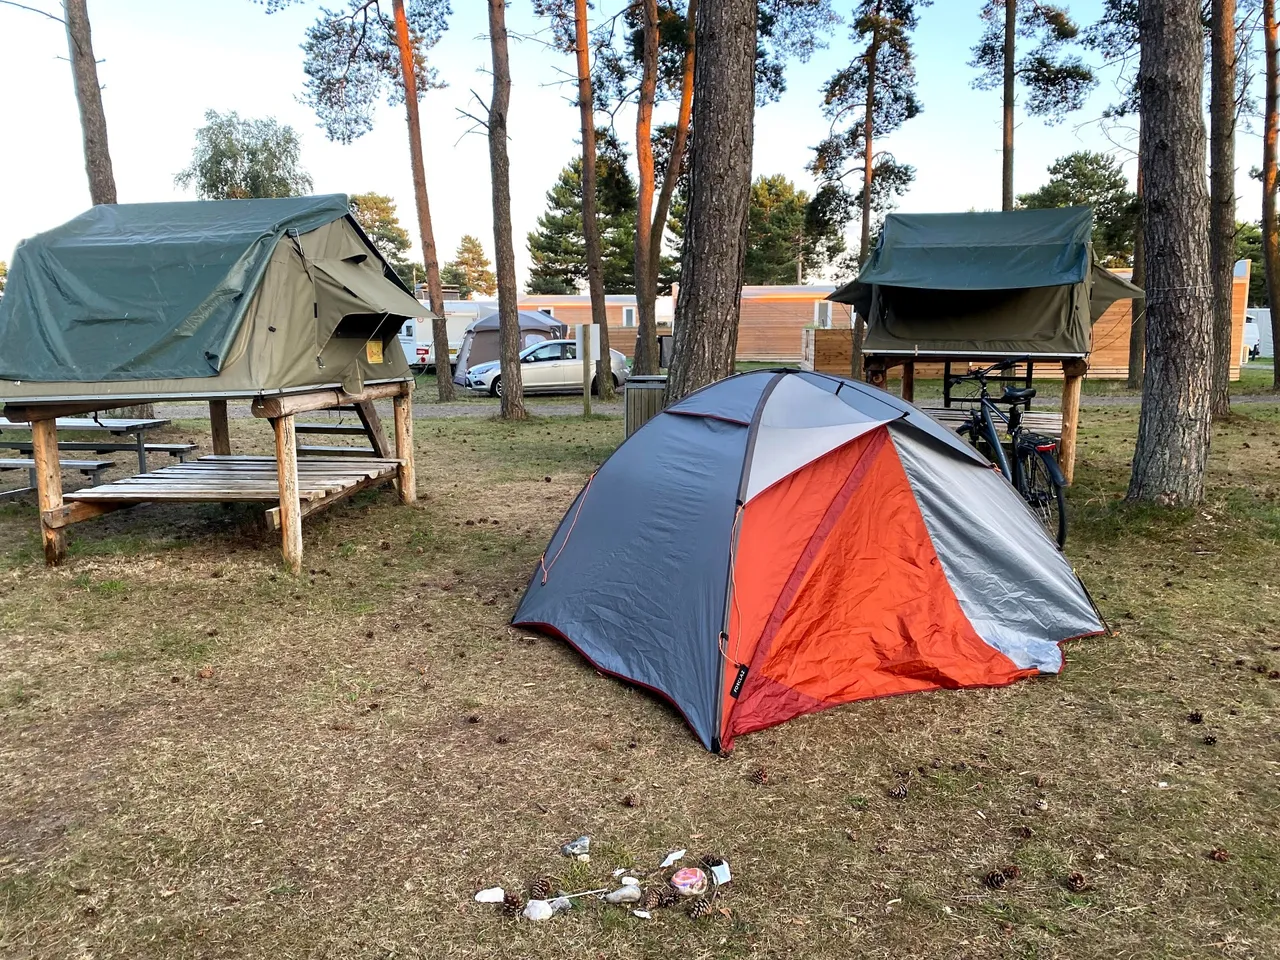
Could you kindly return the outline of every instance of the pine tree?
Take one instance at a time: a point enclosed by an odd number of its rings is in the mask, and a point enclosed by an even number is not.
[[[587,275],[586,247],[583,232],[581,159],[575,157],[561,172],[556,183],[547,194],[547,210],[538,218],[538,228],[528,234],[528,246],[533,262],[527,287],[529,294],[576,294],[585,283]],[[597,199],[601,233],[603,286],[606,294],[634,292],[634,228],[636,205],[635,183],[626,167],[626,157],[617,141],[600,130],[601,145],[597,159]]]
[[[496,279],[490,262],[479,239],[469,234],[462,237],[453,260],[442,267],[442,278],[459,289],[459,298],[469,299],[476,294],[488,297],[494,296],[497,291]]]
[[[1039,209],[1084,205],[1091,206],[1094,212],[1093,243],[1095,256],[1100,260],[1117,265],[1128,264],[1133,251],[1137,221],[1137,196],[1128,188],[1128,182],[1118,160],[1106,154],[1086,150],[1072,153],[1058,159],[1047,168],[1050,178],[1047,183],[1034,192],[1019,195],[1017,199],[1020,207]]]
[[[375,193],[349,195],[349,204],[352,215],[379,253],[398,271],[399,266],[406,263],[406,254],[411,246],[410,237],[398,219],[395,202],[390,197]]]
[[[1002,89],[1003,125],[1002,210],[1013,209],[1013,170],[1014,108],[1016,85],[1019,80],[1027,91],[1026,112],[1052,123],[1061,121],[1068,112],[1079,109],[1096,82],[1092,69],[1077,56],[1063,51],[1079,36],[1079,30],[1065,8],[1036,0],[987,0],[981,12],[985,28],[969,64],[980,72],[972,84],[979,90]],[[1036,47],[1019,59],[1016,54],[1017,38],[1036,40]]]
[[[844,248],[841,232],[844,223],[824,221],[820,207],[815,205],[806,192],[797,189],[794,183],[781,174],[757,177],[752,184],[744,278],[746,284],[778,284],[803,283],[811,272],[819,270]]]

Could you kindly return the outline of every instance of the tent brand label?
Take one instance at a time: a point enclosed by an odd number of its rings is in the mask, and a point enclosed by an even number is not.
[[[379,364],[383,363],[383,347],[380,340],[372,340],[367,342],[366,347],[366,354],[368,362],[372,364]]]
[[[740,694],[749,668],[746,664],[739,666],[731,691],[731,696],[736,699]]]

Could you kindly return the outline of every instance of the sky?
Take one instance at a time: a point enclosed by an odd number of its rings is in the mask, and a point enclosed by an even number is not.
[[[314,179],[316,193],[382,192],[395,199],[401,219],[417,242],[404,108],[380,107],[372,132],[348,146],[328,141],[311,110],[299,101],[304,79],[300,43],[320,4],[312,0],[271,16],[250,0],[90,0],[89,7],[119,199],[124,202],[196,199],[174,184],[174,175],[189,163],[196,133],[207,110],[236,111],[245,117],[274,117],[300,134],[302,164]],[[0,98],[4,113],[0,149],[0,260],[9,260],[18,240],[60,224],[90,206],[75,100],[62,27],[54,21],[0,2]],[[1000,94],[971,88],[970,49],[980,35],[979,0],[934,0],[915,34],[921,114],[881,144],[917,170],[916,182],[898,206],[908,213],[1000,208]],[[426,94],[422,109],[428,185],[435,233],[442,260],[450,258],[463,233],[478,235],[492,257],[493,244],[487,140],[461,112],[476,112],[476,95],[487,101],[491,88],[485,0],[454,0],[449,30],[429,56],[447,86]],[[510,131],[513,218],[519,280],[523,284],[530,264],[525,239],[545,205],[545,194],[577,149],[578,115],[566,77],[572,60],[548,47],[530,0],[514,0],[508,9],[513,83]],[[783,173],[812,192],[806,162],[829,126],[821,114],[819,88],[854,52],[843,25],[808,62],[790,65],[784,97],[756,111],[753,167],[756,174]],[[1115,150],[1095,120],[1117,96],[1114,72],[1106,71],[1085,108],[1054,127],[1019,112],[1015,144],[1015,192],[1030,192],[1047,180],[1046,168],[1055,158],[1079,149]],[[1258,219],[1261,192],[1247,171],[1261,162],[1261,140],[1255,131],[1242,130],[1237,144],[1239,219]],[[1081,25],[1097,19],[1102,0],[1074,0],[1068,7]],[[634,138],[634,119],[622,116],[618,129],[628,143]],[[57,0],[22,0],[27,5],[58,13]],[[1125,151],[1118,151],[1132,180],[1135,164]],[[596,9],[611,9],[622,0],[596,0]],[[846,18],[853,0],[833,0]]]

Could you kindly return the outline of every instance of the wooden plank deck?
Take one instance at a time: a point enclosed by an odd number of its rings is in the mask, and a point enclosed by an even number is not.
[[[171,501],[194,502],[254,501],[265,502],[280,501],[280,491],[275,457],[213,455],[187,463],[174,464],[159,470],[72,492],[64,496],[67,501],[129,503]],[[348,492],[381,480],[394,478],[401,466],[398,459],[340,457],[301,459],[298,464],[298,500],[304,502],[339,499]]]
[[[1060,440],[1063,430],[1063,416],[1061,412],[1032,410],[1023,412],[1023,424],[1031,432],[1045,434]],[[947,408],[943,407],[920,407],[922,411],[950,430],[954,430],[969,419],[971,406],[966,405]]]

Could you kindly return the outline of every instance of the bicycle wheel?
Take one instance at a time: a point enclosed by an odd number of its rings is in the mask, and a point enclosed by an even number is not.
[[[1051,453],[1031,450],[1022,454],[1022,471],[1026,486],[1023,496],[1030,507],[1040,520],[1049,535],[1055,539],[1060,548],[1065,546],[1067,535],[1067,518],[1064,485],[1056,479],[1055,472],[1049,468],[1047,459]]]

